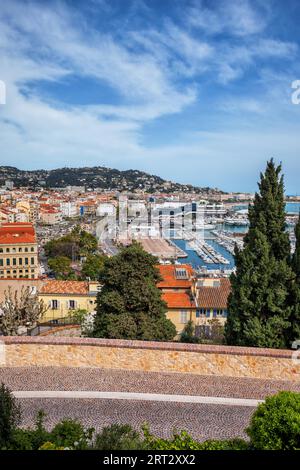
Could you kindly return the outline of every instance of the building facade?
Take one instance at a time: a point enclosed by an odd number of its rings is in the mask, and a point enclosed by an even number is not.
[[[4,223],[0,228],[0,279],[19,279],[23,278],[30,279],[36,279],[39,277],[38,248],[34,227],[31,223],[22,223]]]
[[[89,282],[83,281],[47,280],[45,280],[39,291],[39,299],[43,301],[47,309],[40,322],[45,322],[71,316],[74,311],[80,309],[92,312],[96,310],[96,299],[98,291],[100,287],[97,281],[92,281]]]

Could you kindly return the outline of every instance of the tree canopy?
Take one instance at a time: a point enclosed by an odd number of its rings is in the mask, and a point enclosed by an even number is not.
[[[166,305],[161,297],[161,293],[156,284],[160,279],[160,275],[156,265],[158,260],[150,254],[146,253],[139,244],[133,242],[131,246],[124,248],[116,255],[104,261],[104,268],[100,275],[100,281],[103,286],[97,297],[97,310],[93,335],[97,337],[132,339],[155,340],[172,340],[176,334],[176,329],[172,322],[166,318]]]

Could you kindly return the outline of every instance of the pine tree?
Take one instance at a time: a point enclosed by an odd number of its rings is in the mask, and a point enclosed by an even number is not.
[[[172,322],[166,318],[166,305],[161,296],[161,292],[156,285],[160,279],[160,274],[156,267],[157,259],[153,256],[145,252],[139,244],[135,243],[130,246],[122,249],[119,254],[105,260],[103,270],[100,275],[100,281],[103,285],[97,299],[97,310],[93,335],[97,337],[151,340],[172,340],[176,334],[176,329]]]
[[[283,176],[280,177],[281,166],[275,167],[272,159],[267,165],[266,173],[261,175],[261,180],[259,184],[260,193],[256,194],[253,206],[249,210],[249,231],[246,236],[243,250],[235,250],[236,272],[231,276],[232,290],[228,302],[228,318],[225,329],[225,336],[228,344],[265,347],[285,347],[287,343],[287,333],[290,327],[290,320],[292,308],[289,304],[289,295],[291,280],[294,275],[289,264],[290,258],[290,247],[288,235],[285,231]]]

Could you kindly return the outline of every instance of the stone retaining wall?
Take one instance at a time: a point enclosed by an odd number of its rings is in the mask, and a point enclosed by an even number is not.
[[[1,338],[5,345],[5,360],[0,361],[1,366],[17,367],[24,366],[52,366],[93,367],[97,368],[188,373],[203,375],[210,375],[285,380],[300,381],[300,361],[293,360],[292,356],[293,352],[288,350],[282,350],[251,348],[199,345],[175,343],[167,343],[136,341],[94,339],[86,338],[50,337],[7,337]]]

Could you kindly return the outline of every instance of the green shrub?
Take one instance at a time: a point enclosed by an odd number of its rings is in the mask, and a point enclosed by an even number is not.
[[[251,443],[255,449],[264,450],[293,450],[300,449],[300,393],[283,391],[271,397],[266,398],[265,402],[259,405],[252,417],[250,425],[246,431],[251,440]]]
[[[9,448],[11,444],[13,437],[14,432],[17,428],[20,423],[21,419],[21,411],[20,407],[17,403],[16,399],[10,390],[2,383],[0,387],[0,449]]]
[[[130,425],[113,424],[111,426],[103,428],[101,433],[97,434],[94,445],[94,449],[101,450],[138,450],[143,448],[143,442],[140,437],[139,433],[133,429]]]
[[[245,450],[249,449],[249,444],[245,441],[241,439],[225,440],[208,440],[203,442],[199,442],[193,439],[186,431],[174,432],[170,439],[159,438],[151,434],[147,425],[143,425],[143,430],[145,439],[144,444],[145,448],[152,450]]]
[[[230,440],[209,440],[205,441],[202,443],[200,443],[199,450],[250,450],[250,444],[244,440],[240,439],[234,439]]]
[[[65,448],[61,446],[57,446],[51,442],[48,441],[44,443],[38,450],[66,450]]]
[[[58,423],[53,429],[48,440],[57,446],[60,447],[74,448],[82,450],[88,448],[94,432],[94,428],[85,429],[79,421],[66,419]]]
[[[44,424],[45,414],[41,409],[36,416],[35,427],[32,429],[23,429],[19,428],[14,431],[13,436],[12,442],[12,446],[14,450],[38,450],[40,446],[50,438],[50,433],[46,430]]]

